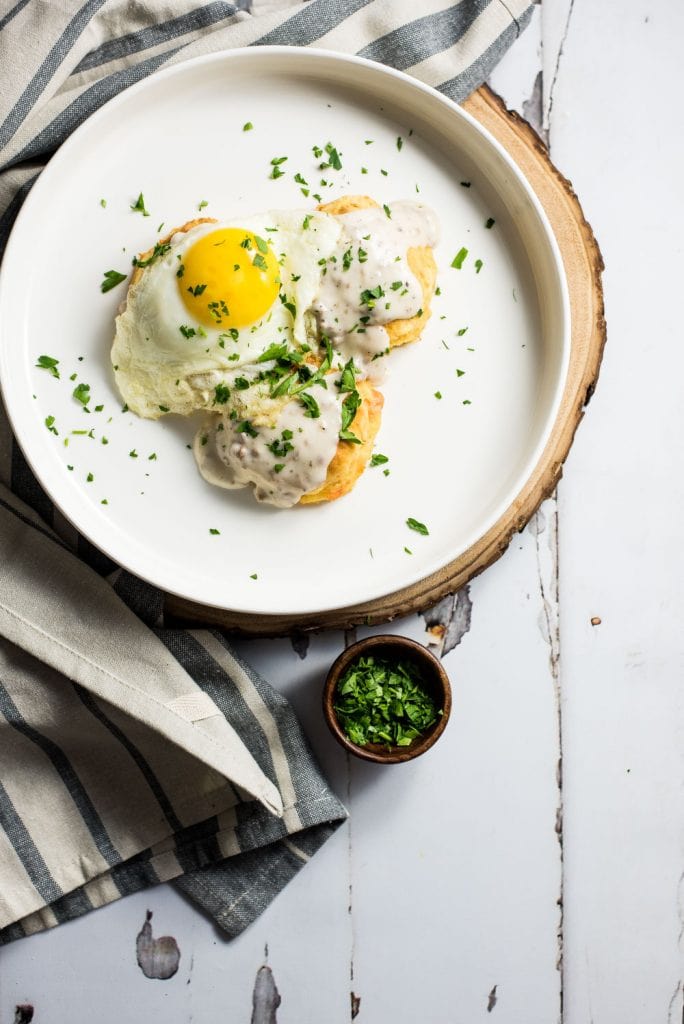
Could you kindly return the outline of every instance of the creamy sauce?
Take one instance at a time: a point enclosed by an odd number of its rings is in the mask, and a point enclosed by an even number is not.
[[[335,252],[327,261],[318,297],[313,307],[321,333],[325,333],[345,361],[352,358],[365,375],[370,364],[388,349],[389,339],[384,326],[389,321],[414,317],[423,304],[422,287],[407,263],[407,249],[418,246],[435,247],[439,233],[436,215],[429,207],[410,201],[391,203],[389,218],[382,207],[371,207],[337,216],[343,230]]]
[[[214,416],[194,438],[193,452],[202,476],[211,484],[231,489],[253,485],[255,498],[259,501],[286,508],[295,505],[301,497],[324,482],[329,465],[337,450],[343,397],[335,386],[331,376],[327,389],[316,384],[306,392],[316,399],[321,414],[316,419],[305,415],[306,410],[298,398],[291,399],[282,407],[273,425],[256,426],[257,436],[237,429],[242,422],[238,419],[231,419],[228,413]]]

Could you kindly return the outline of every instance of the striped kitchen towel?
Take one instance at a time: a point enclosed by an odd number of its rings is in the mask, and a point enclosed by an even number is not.
[[[172,879],[232,936],[253,920],[338,826],[346,812],[323,780],[288,702],[241,661],[218,632],[164,629],[162,594],[115,565],[68,524],[32,474],[0,408],[0,943],[52,926],[147,886]],[[0,254],[23,199],[49,156],[84,119],[120,90],[167,65],[231,47],[281,44],[312,45],[359,54],[409,72],[459,101],[478,86],[527,23],[533,6],[525,0],[426,0],[418,6],[411,0],[255,0],[255,15],[222,1],[167,0],[163,5],[114,0],[21,0],[0,4]]]

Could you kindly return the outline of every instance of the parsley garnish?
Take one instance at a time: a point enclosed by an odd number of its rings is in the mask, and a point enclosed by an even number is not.
[[[489,217],[485,223],[485,227],[486,229],[490,229],[494,226],[495,222],[494,218]]]
[[[370,466],[373,467],[387,463],[390,459],[385,455],[380,453],[376,453],[371,456],[370,462]]]
[[[369,309],[373,309],[376,304],[376,300],[384,296],[385,293],[381,285],[379,285],[372,289],[366,289],[361,292],[360,300],[362,304],[366,304]]]
[[[47,429],[52,433],[58,437],[58,431],[54,425],[55,421],[55,417],[53,415],[49,415],[44,422]]]
[[[391,219],[391,212],[389,207],[387,204],[383,204],[383,209],[387,218]]]
[[[206,289],[207,285],[206,283],[193,286],[188,286],[187,291],[194,297],[198,297],[202,295]]]
[[[106,199],[102,198],[101,200],[100,198],[100,205],[102,208],[106,208],[107,204],[107,203]]]
[[[461,181],[460,184],[462,187],[469,188],[471,187],[471,182],[469,181]]]
[[[109,270],[104,273],[104,278],[100,286],[101,292],[105,293],[127,279],[127,275],[114,270]]]
[[[315,419],[320,417],[320,408],[314,397],[309,392],[303,392],[298,396],[301,403],[305,408],[305,416],[310,418]]]
[[[267,263],[263,255],[256,253],[252,261],[254,266],[261,270],[267,270]]]
[[[398,151],[402,151],[401,150],[403,146],[403,140],[401,136],[398,136],[396,140],[396,146]]]
[[[310,223],[312,219],[312,215],[308,214],[304,217],[304,219],[302,225],[302,230],[307,230],[309,227]]]
[[[475,269],[478,274],[481,270],[483,265],[483,261],[480,259],[476,259],[475,262]]]
[[[50,371],[53,377],[60,379],[60,374],[57,368],[59,360],[47,355],[40,355],[37,360],[36,367],[46,369]]]
[[[228,386],[224,384],[218,384],[215,388],[214,404],[224,404],[228,401],[230,392]]]
[[[134,449],[129,452],[129,457],[137,459],[138,458],[138,454],[136,450]]]
[[[204,200],[203,200],[199,202],[198,207],[198,211],[200,211],[205,208],[209,205],[208,201]]]
[[[186,325],[180,325],[179,330],[183,336],[187,339],[194,337],[197,333],[195,329]]]
[[[253,235],[259,251],[264,254],[268,254],[268,244],[266,240],[257,235]]]
[[[250,421],[246,420],[238,424],[235,429],[237,433],[245,433],[249,436],[253,438],[258,436],[258,432],[253,426]]]
[[[249,121],[244,124],[242,129],[244,133],[245,132],[248,131],[253,130],[253,126],[252,122],[249,122]]]
[[[212,535],[220,535],[220,531],[218,529],[214,528],[209,528],[209,533]]]
[[[429,535],[429,531],[426,525],[411,517],[406,520],[406,525],[411,529],[420,534],[425,536]]]
[[[73,398],[76,399],[85,408],[90,398],[90,385],[86,383],[79,383],[74,389],[72,393]]]
[[[462,247],[458,252],[451,263],[451,267],[457,269],[461,269],[466,258],[468,254],[468,248]]]
[[[284,156],[271,159],[271,164],[272,168],[270,176],[272,179],[276,179],[284,175],[284,171],[281,169],[280,165],[287,161],[287,156]]]
[[[131,204],[130,208],[135,212],[140,212],[146,217],[150,216],[150,212],[146,210],[144,198],[142,191],[138,197],[138,198],[134,204]]]
[[[170,243],[156,243],[151,255],[145,259],[133,258],[132,264],[137,267],[143,268],[148,266],[168,253],[171,247]],[[182,269],[185,269],[181,266],[177,272],[177,276],[182,276]]]
[[[389,748],[394,746],[407,747],[418,737],[435,723],[440,713],[436,704],[424,687],[422,676],[414,663],[408,660],[395,662],[371,655],[359,658],[350,665],[340,679],[336,691],[334,709],[342,728],[350,740],[357,745],[381,744]]]

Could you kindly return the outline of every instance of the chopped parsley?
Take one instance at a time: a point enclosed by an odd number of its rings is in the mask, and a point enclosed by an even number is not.
[[[136,459],[138,458],[138,454],[136,450],[134,449],[129,452],[129,457],[132,458]]]
[[[253,438],[258,436],[258,431],[254,427],[249,420],[245,420],[238,424],[235,429],[237,433],[245,433],[249,436]]]
[[[261,270],[267,270],[267,263],[264,257],[261,253],[255,253],[254,257],[252,262],[254,266]]]
[[[47,429],[56,436],[58,436],[58,431],[54,425],[55,421],[55,417],[52,415],[48,415],[45,419],[44,423]]]
[[[471,186],[471,182],[469,181],[462,181],[461,180],[460,185],[465,188],[470,188]]]
[[[149,210],[147,211],[142,191],[138,197],[135,203],[130,205],[130,209],[136,212],[140,212],[146,217],[150,216]]]
[[[434,394],[434,397],[439,400],[443,399],[442,398],[442,395],[440,391],[436,391]]]
[[[87,473],[86,481],[89,482],[93,482],[94,478],[94,476],[92,472]]]
[[[288,159],[286,155],[282,157],[278,157],[271,160],[271,166],[272,168],[270,178],[276,179],[284,175],[285,171],[281,170],[281,165]]]
[[[228,401],[230,393],[229,388],[226,384],[219,383],[221,384],[216,385],[215,390],[214,404],[224,404]]]
[[[464,370],[456,368],[456,374],[459,378],[466,374]]]
[[[480,259],[476,259],[475,262],[475,269],[478,275],[481,270],[483,265],[483,261]]]
[[[485,223],[485,227],[486,229],[490,229],[494,226],[495,222],[494,218],[489,217]]]
[[[334,709],[341,727],[349,739],[358,746],[381,744],[389,749],[393,747],[407,747],[436,722],[441,712],[427,690],[418,667],[408,659],[395,661],[371,655],[358,657],[342,675],[336,687]]]
[[[107,204],[107,200],[103,198],[98,202],[100,202],[100,206],[103,208],[106,208]]]
[[[387,218],[391,219],[391,212],[390,208],[387,204],[383,204],[383,209]]]
[[[401,150],[403,146],[403,140],[401,136],[398,136],[396,140],[396,146],[398,151],[402,151]]]
[[[220,531],[218,529],[214,528],[209,528],[209,531],[210,535],[220,535]]]
[[[305,416],[310,418],[315,419],[320,417],[320,408],[314,397],[309,392],[303,392],[298,396],[301,403],[305,408]]]
[[[195,329],[184,324],[179,326],[179,330],[183,336],[187,339],[194,337],[197,333]]]
[[[100,286],[101,293],[105,293],[113,288],[127,279],[127,274],[123,274],[115,270],[109,270],[104,273],[104,278]]]
[[[85,408],[90,399],[90,385],[86,383],[79,383],[74,389],[72,393],[73,398],[75,399]]]
[[[371,310],[376,304],[376,300],[384,296],[385,293],[381,285],[377,285],[375,288],[362,290],[360,298],[361,304],[365,305]]]
[[[45,355],[40,355],[35,366],[35,367],[49,370],[53,377],[60,379],[60,374],[57,368],[59,361],[58,359]]]
[[[412,530],[420,534],[425,536],[429,535],[429,531],[426,525],[415,519],[411,517],[406,520],[406,525]]]
[[[371,458],[369,463],[372,468],[379,465],[385,464],[390,460],[387,456],[381,453],[374,453]]]
[[[198,205],[198,211],[200,211],[207,207],[209,204],[207,200],[201,200]]]
[[[188,286],[187,291],[194,297],[198,297],[202,295],[206,289],[207,285],[205,283],[201,284],[198,284],[194,286]]]
[[[148,257],[144,259],[140,259],[136,257],[133,258],[132,263],[134,266],[142,268],[146,267],[153,263],[160,258],[167,254],[171,247],[170,243],[156,243],[153,250],[152,254]],[[177,276],[182,276],[182,272],[177,271]]]
[[[458,252],[451,263],[451,267],[457,269],[461,269],[466,258],[468,254],[468,248],[462,247]]]
[[[468,331],[468,327],[463,327],[465,328],[460,328],[457,332],[457,336],[462,337]]]
[[[248,121],[243,126],[242,131],[245,132],[252,130],[253,130],[253,123]]]

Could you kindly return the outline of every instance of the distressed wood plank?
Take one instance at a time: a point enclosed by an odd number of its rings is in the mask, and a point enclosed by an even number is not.
[[[599,389],[569,459],[559,491],[565,820],[565,1021],[569,1024],[663,1021],[678,1024],[682,1019],[682,881],[684,869],[684,814],[682,810],[684,703],[681,683],[684,676],[681,519],[684,490],[680,468],[684,430],[681,379],[684,366],[681,341],[682,222],[681,41],[684,36],[684,8],[663,0],[629,4],[575,0],[558,66],[550,118],[553,155],[573,181],[599,237],[606,262],[605,286],[610,333]]]

